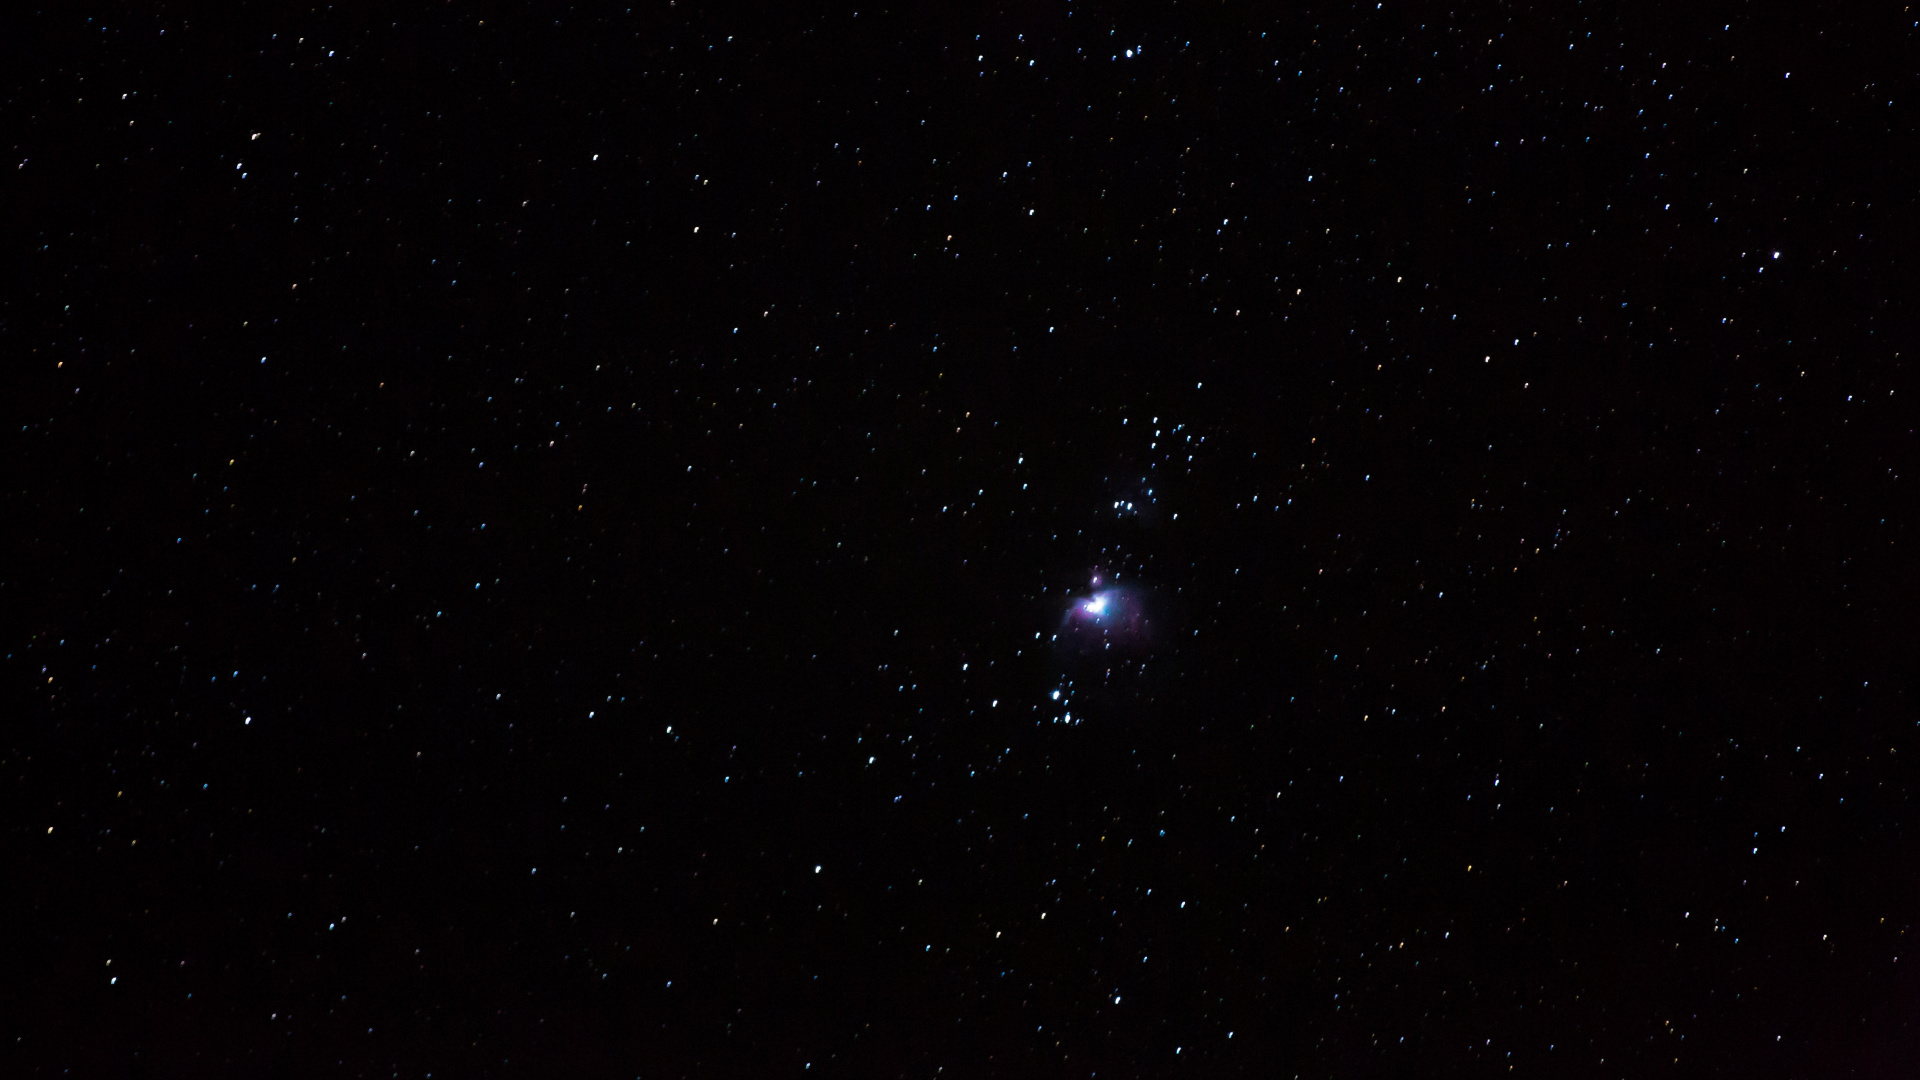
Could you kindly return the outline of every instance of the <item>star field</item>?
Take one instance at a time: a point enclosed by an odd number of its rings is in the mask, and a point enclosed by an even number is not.
[[[1914,398],[1916,16],[1890,7],[1254,6],[1203,3],[751,11],[663,1],[532,9],[57,9],[22,17],[4,48],[14,286],[0,295],[7,426],[1,752],[11,924],[1,1049],[7,1076],[792,1077],[1910,1076],[1920,1058],[1916,814]]]

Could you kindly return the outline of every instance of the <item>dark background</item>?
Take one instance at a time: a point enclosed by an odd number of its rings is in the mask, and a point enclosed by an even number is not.
[[[8,1076],[1910,1076],[1920,1068],[1914,609],[1915,18],[1891,5],[1019,5],[776,10],[653,0],[629,6],[73,6],[12,19],[1,36],[9,284],[0,298],[5,388],[0,1012]],[[1136,585],[1157,631],[1111,654],[1056,650],[1051,634],[1096,571]]]

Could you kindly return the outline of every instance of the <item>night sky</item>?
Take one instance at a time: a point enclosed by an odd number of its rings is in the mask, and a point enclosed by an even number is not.
[[[1920,720],[1916,704],[1916,329],[1920,15],[1894,4],[1023,4],[799,9],[648,0],[644,5],[59,5],[0,32],[8,286],[0,290],[0,645],[1,1073],[77,1077],[1909,1077],[1920,1074]]]

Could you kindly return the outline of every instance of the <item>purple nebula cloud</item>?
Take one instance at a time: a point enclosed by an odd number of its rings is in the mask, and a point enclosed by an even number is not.
[[[1151,621],[1143,592],[1134,588],[1116,586],[1097,589],[1089,594],[1073,599],[1065,614],[1060,640],[1070,648],[1085,651],[1140,647],[1148,642]]]

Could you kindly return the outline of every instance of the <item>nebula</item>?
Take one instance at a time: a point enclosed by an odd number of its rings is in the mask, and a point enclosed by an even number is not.
[[[1135,587],[1103,584],[1096,576],[1090,593],[1073,598],[1065,614],[1058,640],[1071,651],[1082,652],[1137,651],[1150,643],[1153,621],[1146,591]]]

